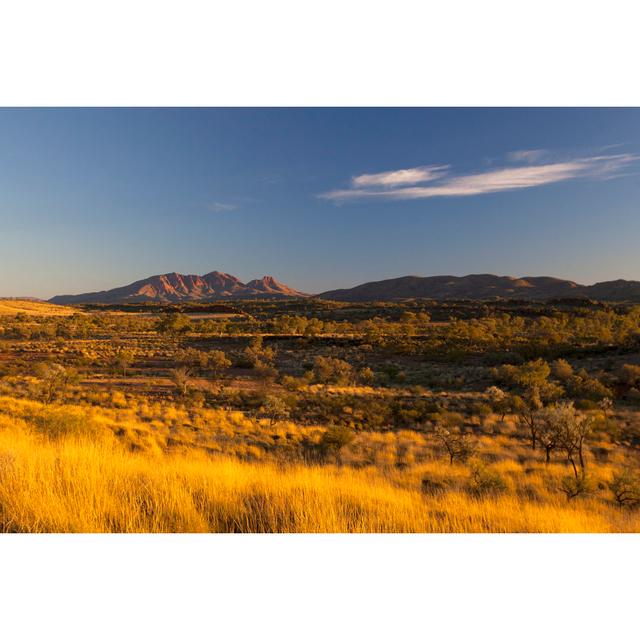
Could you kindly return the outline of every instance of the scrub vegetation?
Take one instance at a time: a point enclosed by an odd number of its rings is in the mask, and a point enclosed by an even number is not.
[[[36,302],[12,301],[11,311],[0,315],[0,529],[5,532],[632,532],[640,531],[640,307],[575,300],[486,302],[410,300],[394,303],[340,303],[300,298],[286,301],[238,301],[219,314],[196,304],[176,308],[154,305],[77,307],[65,315],[53,315],[47,304],[38,315]]]

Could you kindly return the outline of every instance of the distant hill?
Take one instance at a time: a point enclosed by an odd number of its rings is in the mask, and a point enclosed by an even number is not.
[[[105,291],[73,295],[58,295],[49,300],[54,304],[103,303],[131,303],[152,302],[165,303],[197,301],[207,301],[234,298],[278,298],[303,297],[309,295],[284,285],[271,276],[267,276],[244,283],[234,276],[216,270],[203,276],[174,273],[153,276],[125,286]]]
[[[492,299],[499,298],[536,300],[558,298],[585,298],[604,301],[640,301],[640,282],[621,280],[603,282],[588,286],[578,284],[572,281],[549,277],[523,277],[499,276],[488,274],[478,274],[459,277],[453,276],[434,276],[430,277],[408,276],[362,284],[349,289],[339,289],[322,293],[318,297],[322,299],[341,301],[385,301],[410,298],[427,298],[439,300],[454,299]]]

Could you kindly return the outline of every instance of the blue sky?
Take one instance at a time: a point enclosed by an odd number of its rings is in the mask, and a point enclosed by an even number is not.
[[[504,275],[554,275],[586,283],[621,277],[640,280],[640,109],[350,109],[0,109],[0,295],[48,296],[112,288],[156,273],[226,271],[246,280],[269,274],[298,289],[314,292],[402,275],[493,273]]]

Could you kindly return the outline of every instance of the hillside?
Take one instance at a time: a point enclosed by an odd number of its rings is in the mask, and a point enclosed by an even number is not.
[[[322,293],[318,297],[322,299],[341,301],[364,301],[404,299],[409,298],[454,299],[490,299],[497,298],[518,299],[587,298],[606,301],[640,301],[640,282],[621,280],[603,282],[588,286],[579,284],[572,281],[549,277],[523,277],[499,276],[488,274],[477,274],[460,277],[452,276],[434,276],[430,277],[408,276],[362,284],[349,289],[339,289]]]
[[[35,300],[0,298],[0,315],[15,315],[20,313],[28,315],[39,316],[67,316],[78,312],[76,309],[72,309],[42,301]]]
[[[105,291],[73,295],[57,295],[48,302],[56,304],[100,303],[178,302],[218,300],[232,298],[252,298],[259,297],[276,298],[303,297],[308,295],[284,285],[271,276],[267,276],[244,283],[234,276],[222,272],[214,271],[203,276],[174,273],[152,276],[125,286]]]

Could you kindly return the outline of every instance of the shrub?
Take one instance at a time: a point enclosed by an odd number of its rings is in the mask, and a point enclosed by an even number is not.
[[[468,492],[476,496],[489,495],[496,495],[503,493],[507,490],[507,485],[500,475],[496,471],[491,469],[479,461],[474,461],[471,466],[471,475],[468,487]]]
[[[628,364],[624,364],[621,368],[618,377],[619,381],[629,387],[637,387],[640,383],[640,366],[636,365]]]
[[[594,491],[594,487],[593,483],[588,476],[581,475],[579,476],[568,476],[562,479],[560,489],[566,496],[568,501],[581,495],[588,495]]]
[[[317,356],[314,360],[313,368],[314,378],[316,382],[323,384],[328,384],[332,383],[340,385],[352,383],[354,375],[353,370],[350,364],[343,360],[329,357]]]
[[[358,373],[358,377],[360,381],[363,385],[371,385],[375,379],[375,375],[373,371],[370,367],[365,367],[360,369]]]
[[[626,468],[614,474],[609,486],[617,502],[620,506],[633,507],[637,506],[640,502],[640,476]]]
[[[290,375],[284,375],[280,381],[283,387],[287,390],[291,392],[296,392],[301,390],[305,383],[305,381],[300,378],[295,377]]]
[[[449,483],[444,480],[440,479],[435,479],[427,477],[423,477],[421,481],[421,489],[423,493],[434,496],[437,495],[441,495],[447,492],[450,487]]]
[[[70,436],[88,436],[92,438],[105,434],[105,431],[97,425],[87,416],[64,409],[55,409],[41,412],[33,416],[32,423],[35,429],[35,431],[49,438],[54,439]]]
[[[552,365],[552,371],[554,376],[563,382],[565,382],[570,379],[573,374],[573,368],[565,359],[559,359],[554,361]]]
[[[337,455],[342,448],[354,440],[355,436],[352,430],[347,427],[337,426],[331,426],[322,435],[319,444],[320,451],[324,458],[333,455]]]

